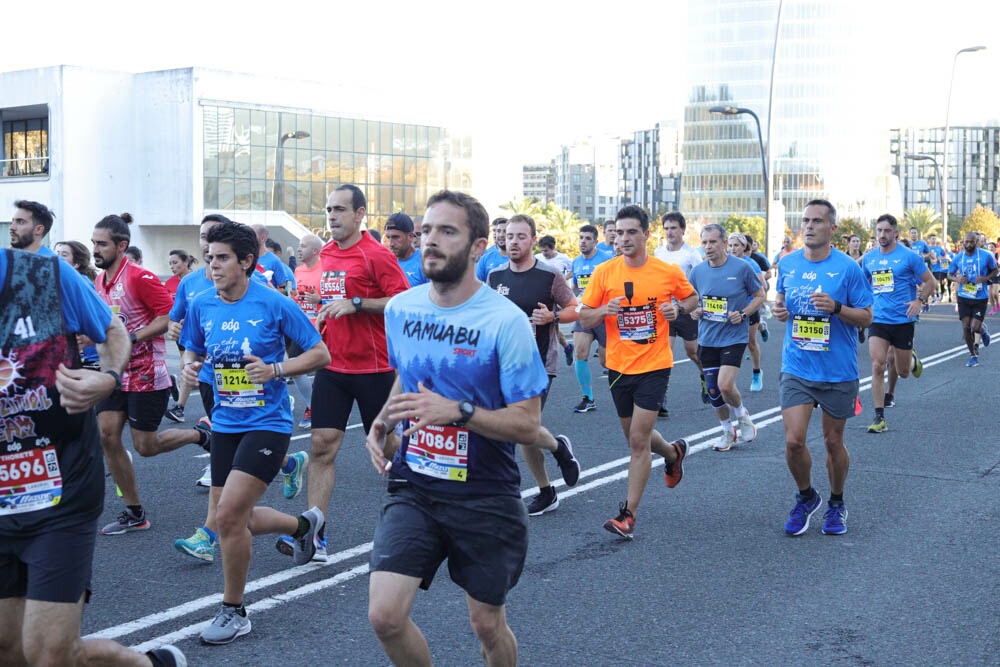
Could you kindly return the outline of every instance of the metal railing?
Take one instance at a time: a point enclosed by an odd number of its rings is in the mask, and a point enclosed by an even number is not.
[[[0,178],[47,175],[49,172],[49,155],[26,158],[22,158],[0,159]]]

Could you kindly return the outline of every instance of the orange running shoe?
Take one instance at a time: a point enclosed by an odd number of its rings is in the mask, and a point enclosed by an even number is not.
[[[665,480],[667,488],[675,488],[680,482],[683,475],[683,461],[688,450],[688,445],[685,439],[680,439],[670,444],[677,452],[677,458],[672,462],[665,462]]]
[[[610,532],[630,540],[633,539],[635,520],[633,514],[627,509],[627,501],[620,504],[618,517],[610,519],[604,523],[604,529]]]

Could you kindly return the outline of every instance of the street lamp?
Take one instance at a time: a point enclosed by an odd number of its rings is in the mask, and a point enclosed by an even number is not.
[[[741,107],[723,106],[713,106],[708,110],[712,113],[717,113],[725,115],[734,116],[744,114],[749,115],[755,120],[759,143],[762,168],[764,195],[764,214],[765,220],[767,223],[768,214],[767,210],[770,199],[770,185],[768,175],[766,153],[765,155],[760,121],[756,113],[750,109]]]
[[[283,194],[283,146],[286,141],[292,139],[298,140],[312,136],[307,132],[299,130],[282,134],[277,145],[275,153],[275,178],[272,190],[272,199],[271,206],[272,210],[279,210],[284,207]]]
[[[942,207],[944,206],[944,200],[941,170],[937,161],[932,155],[926,154],[905,154],[904,158],[908,160],[925,161],[930,161],[933,165],[936,174],[939,197]],[[946,247],[949,243],[946,230],[947,230],[946,221],[943,221],[942,225],[943,235],[943,242]]]
[[[949,125],[950,107],[956,66],[958,56],[964,53],[971,53],[985,50],[986,46],[975,46],[963,48],[957,51],[953,58],[953,66],[949,86],[949,91],[947,101],[944,134],[942,167],[943,175],[942,196],[943,235],[946,240],[949,240],[948,233],[948,205],[947,201],[948,191],[947,187],[948,167],[948,151],[950,124]]]

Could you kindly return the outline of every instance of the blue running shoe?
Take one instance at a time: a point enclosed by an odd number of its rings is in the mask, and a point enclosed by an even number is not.
[[[207,532],[202,528],[198,528],[192,536],[186,539],[179,539],[174,542],[175,549],[181,553],[188,555],[196,559],[208,562],[213,562],[216,542],[210,538]]]
[[[294,453],[289,456],[289,461],[294,463],[294,467],[292,471],[286,474],[282,469],[283,485],[283,494],[286,499],[293,499],[297,497],[302,489],[303,475],[307,466],[309,458],[307,453],[303,451]]]
[[[841,535],[847,533],[846,520],[848,516],[848,511],[843,503],[839,502],[835,504],[832,500],[828,505],[828,508],[824,515],[824,522],[821,530],[822,534],[829,535]]]
[[[805,533],[808,529],[811,516],[818,510],[822,502],[820,495],[816,493],[810,498],[805,497],[800,493],[796,493],[796,504],[789,516],[784,528],[785,532],[790,535],[796,536]]]
[[[978,356],[976,355],[971,355],[967,363],[967,367],[971,368],[972,367],[978,366]]]
[[[984,348],[989,346],[991,341],[991,337],[987,325],[984,321],[981,326],[981,336],[982,344]]]
[[[762,391],[762,372],[758,373],[753,373],[750,388],[750,392],[758,392]]]

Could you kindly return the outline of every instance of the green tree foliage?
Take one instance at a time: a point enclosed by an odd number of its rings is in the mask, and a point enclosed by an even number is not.
[[[972,213],[966,217],[961,227],[961,236],[970,231],[980,232],[986,235],[988,240],[994,240],[1000,236],[1000,217],[990,209],[978,205]]]
[[[853,217],[848,217],[838,221],[837,229],[835,233],[836,237],[836,246],[841,250],[847,252],[847,241],[850,236],[856,234],[861,238],[861,250],[863,253],[872,234],[869,227]]]
[[[751,235],[762,247],[766,244],[766,221],[761,216],[743,216],[732,214],[721,224],[729,233],[738,232]]]
[[[573,212],[554,205],[550,202],[544,205],[540,204],[535,198],[522,198],[509,201],[499,206],[509,215],[522,214],[528,215],[535,221],[538,238],[545,235],[552,235],[556,240],[556,249],[572,257],[579,255],[578,242],[579,228],[588,223]]]
[[[903,219],[900,223],[901,234],[905,227],[906,232],[911,227],[916,227],[920,234],[920,238],[925,238],[931,234],[941,235],[941,217],[939,213],[925,206],[919,206],[907,210],[904,214]]]

